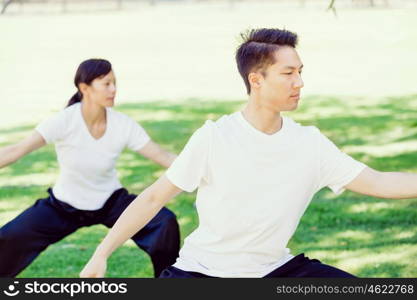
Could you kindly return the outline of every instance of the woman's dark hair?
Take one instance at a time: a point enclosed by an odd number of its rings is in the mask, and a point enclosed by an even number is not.
[[[295,48],[297,44],[298,39],[296,34],[290,31],[272,28],[263,28],[259,29],[252,29],[241,34],[242,43],[238,48],[236,52],[236,60],[238,69],[244,81],[247,90],[247,94],[250,94],[250,86],[248,78],[249,73],[257,70],[261,70],[275,63],[274,52],[278,50],[282,46],[289,46]]]
[[[74,79],[74,83],[78,91],[72,96],[67,105],[68,107],[78,102],[81,102],[83,96],[79,88],[79,84],[84,83],[90,85],[93,80],[100,77],[107,75],[112,69],[111,63],[109,61],[102,59],[89,59],[82,62],[77,69],[76,74]]]

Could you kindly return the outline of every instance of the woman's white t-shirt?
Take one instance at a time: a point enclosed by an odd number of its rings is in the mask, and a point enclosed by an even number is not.
[[[118,179],[115,167],[117,158],[125,147],[135,151],[141,149],[150,139],[145,130],[136,122],[128,116],[110,108],[106,108],[106,118],[107,122],[105,134],[100,139],[95,139],[89,132],[81,112],[81,103],[76,103],[39,124],[36,128],[48,144],[54,142],[60,171],[58,179],[53,188],[53,192],[56,198],[82,210],[96,210],[101,208],[112,193],[122,187]]]
[[[224,116],[215,122],[209,121],[194,133],[181,153],[167,171],[166,176],[173,184],[186,191],[191,192],[198,188],[196,203],[199,219],[199,227],[186,238],[178,259],[174,266],[187,271],[192,271],[219,277],[263,277],[292,258],[287,243],[295,231],[302,215],[316,192],[327,186],[337,194],[344,190],[344,186],[353,180],[366,166],[342,152],[314,126],[302,126],[287,117],[283,117],[283,127],[276,134],[268,135],[258,130],[245,120],[240,111],[230,115]]]

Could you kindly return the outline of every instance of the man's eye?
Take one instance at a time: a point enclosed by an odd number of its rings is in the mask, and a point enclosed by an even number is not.
[[[281,73],[287,75],[291,75],[293,73]]]

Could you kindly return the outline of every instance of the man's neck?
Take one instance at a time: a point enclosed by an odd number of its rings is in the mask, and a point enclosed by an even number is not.
[[[266,134],[270,134],[271,135],[279,131],[282,127],[282,118],[279,112],[273,111],[270,109],[257,104],[252,98],[249,101],[242,111],[244,117],[253,127],[262,132]]]

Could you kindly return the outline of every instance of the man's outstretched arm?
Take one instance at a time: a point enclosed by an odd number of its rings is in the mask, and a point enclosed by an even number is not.
[[[381,172],[368,167],[367,167],[351,182],[345,186],[345,188],[354,192],[381,198],[401,199],[412,198],[417,198],[417,174],[398,172]]]
[[[106,236],[97,248],[95,252],[81,272],[79,277],[104,277],[107,265],[107,259],[113,251],[146,225],[159,211],[169,200],[179,194],[182,190],[171,183],[164,174],[154,183],[143,191],[124,211]]]

